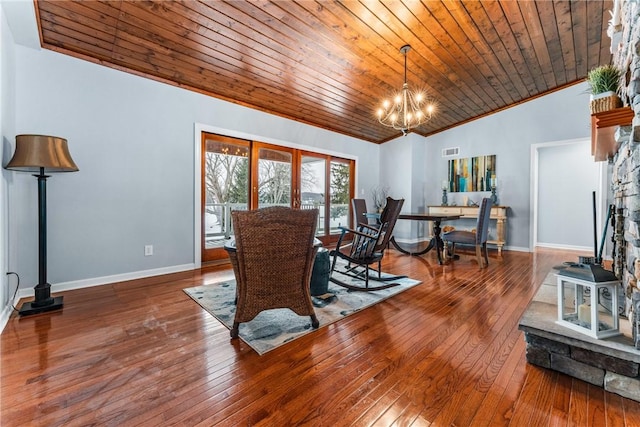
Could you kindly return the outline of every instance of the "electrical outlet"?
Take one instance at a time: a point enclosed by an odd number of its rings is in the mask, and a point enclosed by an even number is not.
[[[144,255],[147,256],[152,256],[153,254],[153,245],[145,245],[144,248]]]

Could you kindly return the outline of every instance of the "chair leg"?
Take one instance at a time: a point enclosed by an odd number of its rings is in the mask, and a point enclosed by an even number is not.
[[[365,288],[368,289],[369,287],[369,264],[366,264],[365,277]]]
[[[338,256],[334,254],[330,272],[329,271],[329,276],[331,276],[335,269],[336,263]],[[336,251],[338,250],[337,248]]]
[[[317,329],[319,326],[319,321],[316,315],[314,314],[313,314],[309,317],[311,317],[311,322],[312,328]]]
[[[488,255],[488,251],[486,241],[483,245],[485,261],[486,261],[486,265],[488,268],[489,262]]]
[[[480,245],[476,245],[475,247],[476,251],[476,255],[478,264],[480,268],[484,268],[484,263],[482,257],[482,246]]]
[[[234,322],[231,330],[230,333],[232,339],[237,338],[238,338],[239,334],[239,324],[238,322]]]

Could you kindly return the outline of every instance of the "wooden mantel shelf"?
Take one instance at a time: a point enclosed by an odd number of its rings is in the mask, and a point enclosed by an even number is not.
[[[622,107],[616,109],[594,114],[591,115],[591,151],[595,161],[605,161],[613,157],[617,150],[617,144],[615,140],[614,135],[617,126],[626,126],[631,125],[634,114],[633,110],[629,107]]]

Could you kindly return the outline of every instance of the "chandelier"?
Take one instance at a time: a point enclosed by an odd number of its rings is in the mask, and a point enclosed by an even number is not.
[[[393,102],[388,100],[384,100],[382,106],[378,110],[377,114],[379,122],[384,125],[401,131],[405,135],[412,129],[426,122],[431,119],[435,109],[434,106],[422,92],[414,92],[409,89],[407,82],[407,54],[411,49],[411,45],[405,45],[400,48],[400,52],[404,55],[404,83],[401,92],[393,97]]]

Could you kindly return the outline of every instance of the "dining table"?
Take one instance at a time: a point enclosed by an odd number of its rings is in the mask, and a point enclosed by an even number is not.
[[[440,214],[418,213],[408,213],[406,214],[400,214],[398,218],[402,220],[425,221],[429,221],[433,222],[433,236],[426,247],[426,248],[416,252],[412,252],[401,247],[395,239],[395,235],[391,237],[390,242],[395,248],[402,253],[414,256],[419,256],[425,254],[435,248],[437,253],[438,263],[443,265],[443,259],[442,255],[444,247],[444,243],[441,237],[441,222],[460,219],[462,215],[456,214]]]

